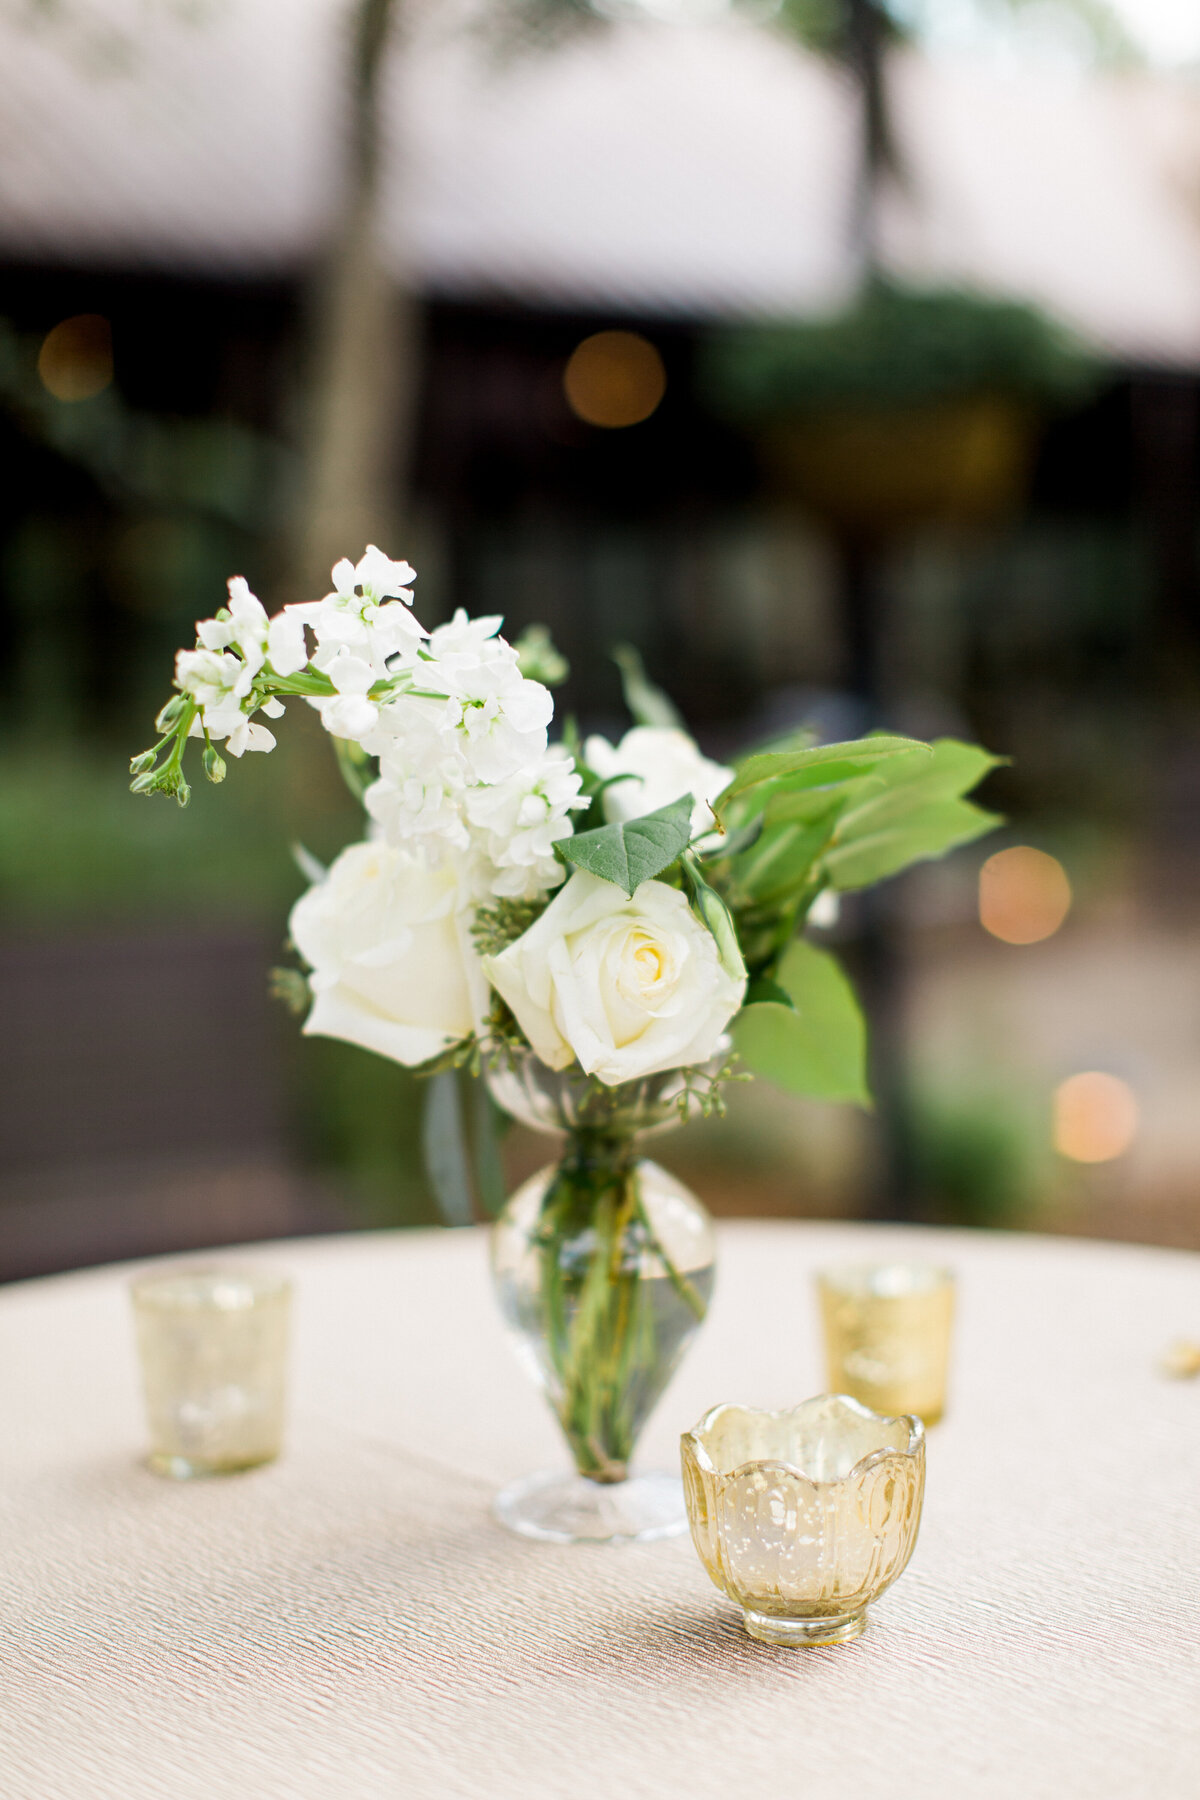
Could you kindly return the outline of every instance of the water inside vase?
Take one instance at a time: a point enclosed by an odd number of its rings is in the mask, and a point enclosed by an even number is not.
[[[554,1408],[580,1472],[602,1482],[623,1480],[640,1431],[708,1310],[714,1283],[714,1248],[710,1221],[702,1206],[679,1182],[652,1162],[639,1161],[630,1175],[637,1182],[633,1214],[616,1229],[599,1215],[578,1215],[570,1229],[555,1229],[555,1212],[542,1208],[557,1171],[543,1170],[514,1195],[495,1229],[493,1264],[498,1300],[520,1360]]]

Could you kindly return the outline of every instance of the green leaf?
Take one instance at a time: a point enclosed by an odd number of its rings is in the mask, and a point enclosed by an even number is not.
[[[982,835],[997,823],[997,817],[960,797],[1003,760],[974,745],[944,738],[930,746],[927,754],[901,756],[879,766],[851,795],[837,822],[832,849],[826,853],[822,866],[832,885],[840,890],[863,887],[894,874],[914,861],[940,856],[950,849]]]
[[[457,1071],[450,1069],[429,1077],[422,1123],[422,1148],[429,1183],[446,1224],[450,1226],[464,1226],[472,1223],[473,1213],[469,1169]]]
[[[723,899],[704,879],[695,858],[687,853],[682,858],[681,867],[692,898],[693,907],[714,938],[722,967],[735,982],[745,980],[746,971],[733,919]]]
[[[735,1047],[749,1068],[787,1090],[815,1098],[871,1106],[866,1079],[866,1028],[849,980],[832,954],[800,939],[788,948],[778,971],[778,982],[790,998],[790,1006],[771,1001],[749,1004],[737,1015],[731,1028]]]
[[[683,719],[667,695],[648,680],[639,652],[632,645],[619,644],[611,654],[620,671],[624,698],[628,710],[637,725],[659,728],[686,729]]]
[[[864,773],[891,758],[918,752],[929,754],[928,747],[913,739],[886,736],[882,734],[853,741],[750,756],[739,765],[735,779],[719,798],[721,806],[760,785],[787,777],[790,787],[814,787]]]
[[[999,817],[964,799],[937,800],[907,812],[893,821],[883,816],[875,830],[867,830],[826,852],[821,865],[833,888],[842,891],[864,887],[893,875],[915,861],[939,857],[952,848],[971,841],[989,832],[1000,822]]]
[[[976,786],[990,770],[1005,763],[1008,759],[992,755],[979,746],[948,738],[937,740],[928,747],[928,754],[898,758],[879,768],[873,779],[893,796],[892,804],[899,804],[903,796],[915,796],[922,802],[960,797]],[[885,796],[882,792],[867,798],[885,805]]]
[[[702,862],[713,862],[722,861],[739,855],[753,846],[761,836],[765,822],[763,814],[758,814],[747,824],[732,832],[722,835],[697,853]]]
[[[767,904],[780,899],[799,895],[808,882],[815,864],[830,841],[836,820],[836,812],[814,825],[785,825],[765,833],[753,850],[738,860],[733,873],[737,894],[746,896],[758,904]]]
[[[792,998],[779,983],[764,975],[758,975],[749,983],[746,996],[746,1006],[755,1006],[768,1003],[778,1005],[790,1010],[794,1010]]]
[[[618,886],[632,897],[640,883],[657,876],[678,860],[690,841],[693,798],[689,793],[651,814],[628,822],[614,823],[559,841],[556,847],[564,860]]]
[[[472,1141],[476,1186],[484,1209],[492,1218],[502,1210],[506,1199],[506,1183],[500,1149],[500,1129],[503,1118],[491,1097],[486,1084],[482,1079],[470,1079],[470,1105],[472,1120]]]

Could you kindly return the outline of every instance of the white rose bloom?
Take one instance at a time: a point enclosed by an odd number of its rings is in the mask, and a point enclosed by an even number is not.
[[[354,1043],[409,1066],[418,1065],[471,1033],[487,999],[461,907],[458,873],[449,863],[434,869],[418,858],[377,841],[351,845],[338,856],[324,878],[299,899],[290,916],[291,939],[310,966],[314,1002],[303,1031]]]
[[[618,775],[632,777],[615,783],[604,791],[602,803],[609,822],[627,821],[658,810],[690,791],[696,801],[691,820],[694,835],[714,829],[713,803],[733,778],[734,771],[703,756],[693,739],[680,729],[636,726],[627,732],[617,747],[598,735],[587,738],[583,760],[602,780]]]
[[[482,962],[489,979],[511,1009],[537,1055],[551,1068],[562,1069],[574,1061],[608,1086],[703,1061],[714,1053],[726,1026],[741,1004],[745,985],[722,969],[714,939],[692,912],[683,893],[655,880],[642,883],[631,900],[617,886],[577,870],[539,919],[505,951]]]

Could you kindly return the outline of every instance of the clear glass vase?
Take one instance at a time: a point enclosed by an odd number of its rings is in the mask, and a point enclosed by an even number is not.
[[[674,1177],[637,1153],[638,1137],[667,1128],[687,1116],[691,1090],[679,1070],[608,1089],[574,1071],[555,1073],[529,1056],[487,1077],[495,1101],[525,1125],[562,1134],[561,1158],[525,1182],[509,1200],[493,1231],[493,1273],[500,1305],[521,1361],[548,1398],[573,1456],[575,1472],[546,1471],[522,1479],[502,1492],[494,1506],[499,1520],[522,1535],[559,1542],[628,1542],[674,1535],[687,1529],[680,1478],[671,1474],[630,1470],[640,1431],[707,1312],[715,1276],[712,1223],[700,1202]]]

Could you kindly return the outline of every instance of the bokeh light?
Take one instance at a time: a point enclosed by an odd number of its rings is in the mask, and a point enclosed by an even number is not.
[[[979,913],[982,926],[992,935],[1008,944],[1023,945],[1039,942],[1054,934],[1063,923],[1071,907],[1072,894],[1069,880],[1061,864],[1053,856],[1029,846],[1015,846],[992,855],[982,866],[979,879]]]
[[[1081,1163],[1098,1163],[1111,1160],[1128,1150],[1136,1134],[1138,1123],[1138,1102],[1126,1082],[1108,1073],[1090,1071],[1079,1073],[1063,1081],[1055,1091],[1053,1103],[1053,1140],[1055,1149],[1063,1156]]]
[[[92,397],[108,386],[113,377],[112,335],[109,321],[100,315],[86,314],[67,318],[52,329],[42,343],[37,366],[42,383],[53,396],[63,401],[78,401]]]
[[[567,400],[574,414],[585,423],[611,429],[631,426],[646,420],[659,406],[666,388],[666,374],[660,354],[653,344],[638,333],[611,329],[589,336],[576,347],[566,366],[563,379]]]

